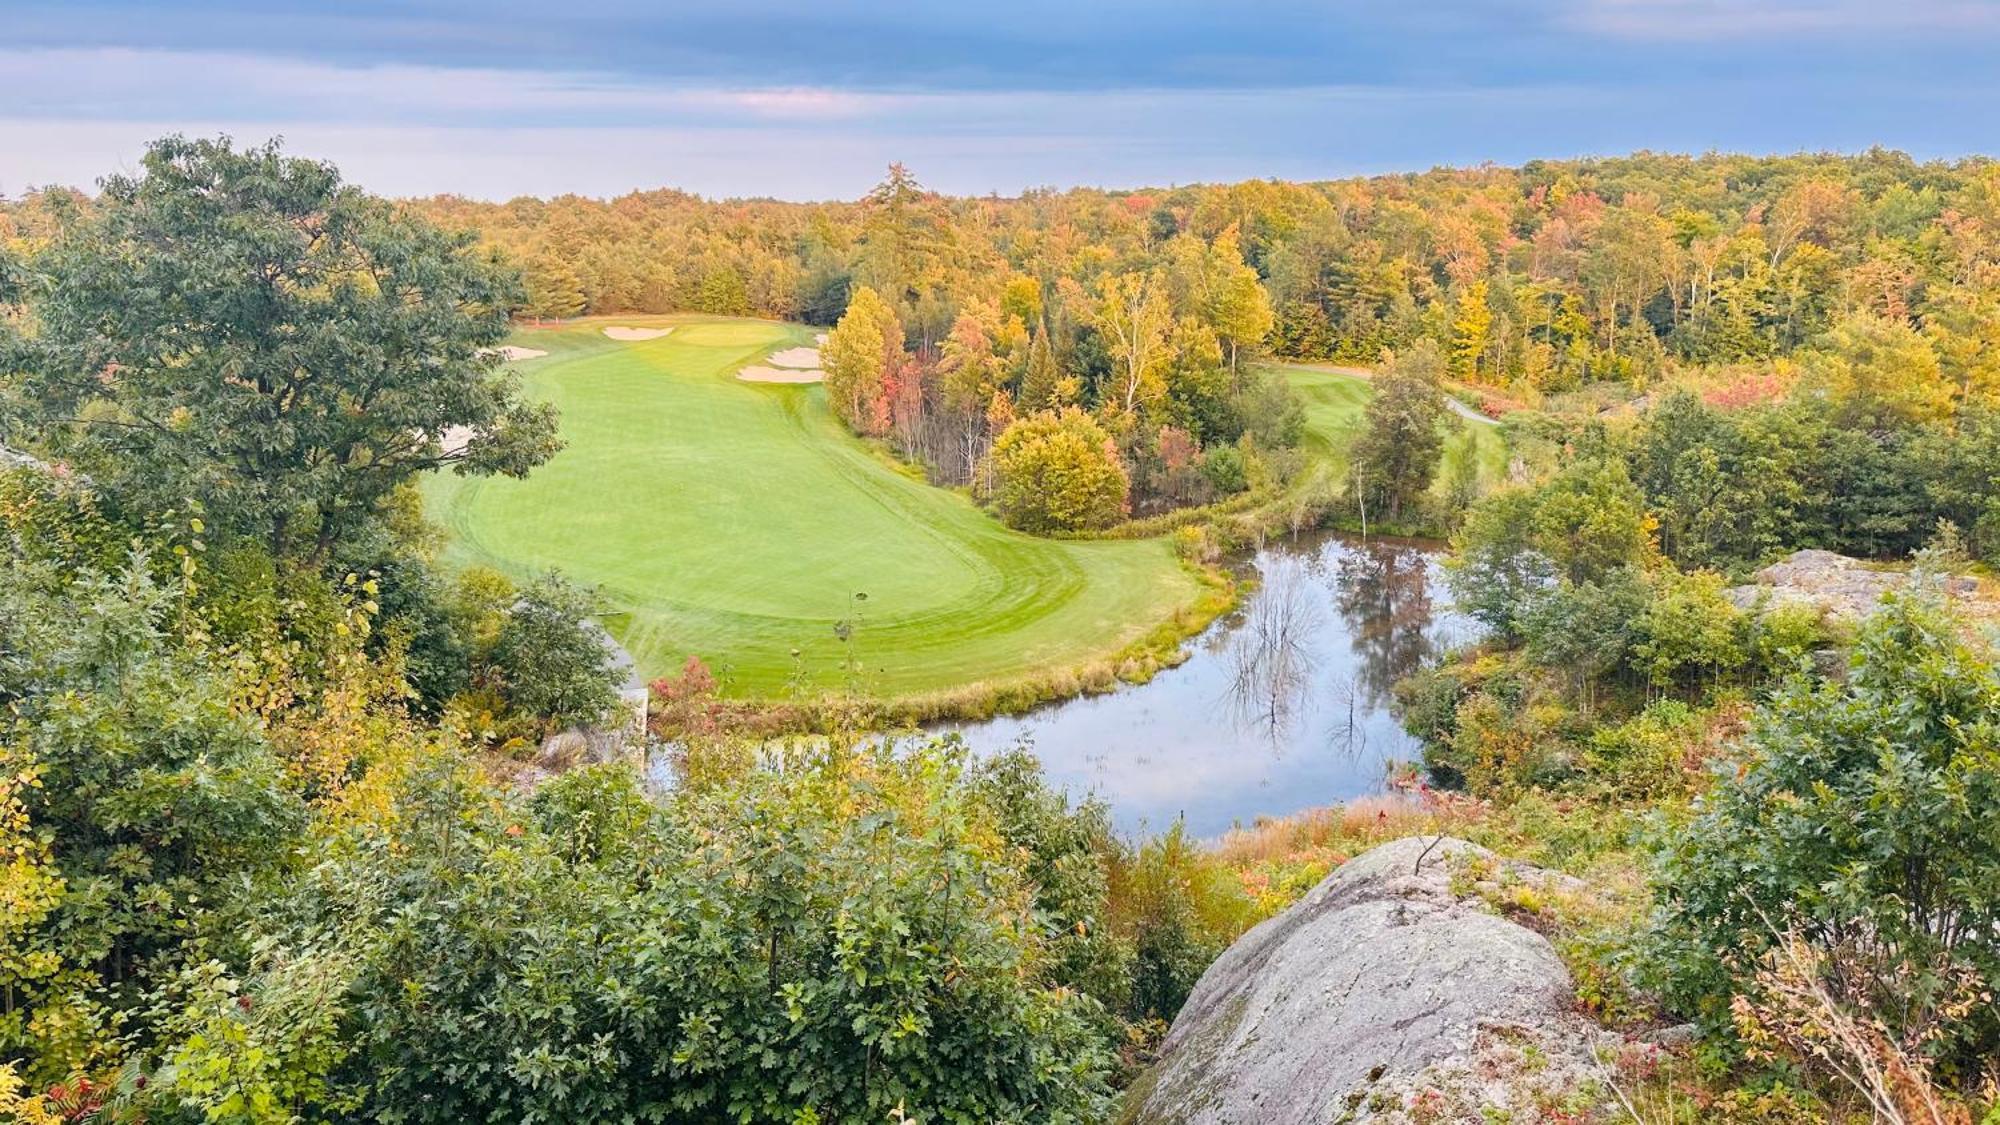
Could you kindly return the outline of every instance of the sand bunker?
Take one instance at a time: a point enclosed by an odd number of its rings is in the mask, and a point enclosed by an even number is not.
[[[495,349],[502,358],[509,362],[516,362],[544,357],[550,353],[544,350],[518,346],[506,345]]]
[[[816,344],[822,345],[826,343],[828,338],[828,333],[822,332],[815,334],[814,340]]]
[[[747,366],[737,373],[737,378],[744,381],[772,383],[805,384],[822,382],[825,376],[824,371],[817,369],[784,369],[766,366]]]
[[[647,328],[624,326],[606,326],[601,330],[606,337],[620,341],[643,341],[656,339],[667,336],[672,330],[671,328]]]
[[[816,348],[802,347],[793,347],[775,353],[768,357],[768,361],[772,366],[797,369],[810,369],[819,367],[821,360],[819,352]]]

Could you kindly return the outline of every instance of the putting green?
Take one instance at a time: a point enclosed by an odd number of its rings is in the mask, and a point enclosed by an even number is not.
[[[516,365],[530,396],[557,404],[567,448],[525,480],[433,476],[425,485],[427,508],[450,531],[449,562],[490,565],[518,578],[551,567],[601,590],[608,624],[648,677],[676,669],[692,653],[709,663],[730,695],[761,698],[848,685],[891,699],[974,683],[1017,680],[1113,654],[1195,599],[1200,587],[1163,541],[1068,542],[1038,539],[1006,529],[958,493],[930,486],[853,438],[830,416],[819,386],[745,383],[733,372],[773,350],[812,342],[812,330],[775,323],[695,317],[618,317],[523,332],[510,342],[550,353]],[[674,327],[668,336],[644,342],[614,342],[600,331],[607,324]],[[847,642],[836,636],[837,623],[857,621]]]

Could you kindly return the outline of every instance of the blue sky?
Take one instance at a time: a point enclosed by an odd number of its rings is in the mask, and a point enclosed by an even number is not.
[[[132,165],[147,138],[173,131],[285,137],[293,150],[336,160],[351,178],[386,194],[452,191],[486,198],[674,186],[707,194],[850,199],[899,159],[940,190],[981,193],[1044,185],[1140,186],[1267,176],[1302,178],[1651,149],[1776,152],[1888,145],[1926,157],[2000,151],[2000,0],[1339,0],[1217,3],[1054,0],[890,2],[524,3],[513,0],[299,3],[246,0],[0,0],[0,193],[46,183],[83,184]]]

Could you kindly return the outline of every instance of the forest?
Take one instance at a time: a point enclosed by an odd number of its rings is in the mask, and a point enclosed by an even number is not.
[[[882,303],[862,306],[903,330],[893,355],[837,377],[856,388],[844,413],[862,431],[889,435],[944,482],[969,481],[997,434],[1020,415],[1074,405],[1092,411],[1120,451],[1137,513],[1213,499],[1247,487],[1244,474],[1281,474],[1298,425],[1282,384],[1261,376],[1257,359],[1372,364],[1430,341],[1458,395],[1494,415],[1521,408],[1577,413],[1641,399],[1665,383],[1691,387],[1712,407],[1773,406],[1800,383],[1876,395],[1875,417],[1831,419],[1837,429],[1873,429],[1872,449],[1802,432],[1795,442],[1823,447],[1820,469],[1790,468],[1802,494],[1890,509],[1814,515],[1848,527],[1837,538],[1863,555],[1908,553],[1942,514],[1990,552],[1999,533],[1964,505],[1889,498],[1916,458],[1923,476],[1952,475],[1937,459],[1984,464],[1935,430],[1940,420],[2000,393],[2000,167],[1983,158],[1926,164],[1880,149],[1857,156],[1636,156],[1314,183],[1256,182],[1126,192],[1041,190],[1015,198],[945,198],[925,191],[900,165],[857,203],[712,202],[672,192],[486,204],[446,197],[411,204],[439,224],[473,230],[524,268],[530,309],[539,315],[690,310],[836,323],[862,288]],[[1853,487],[1817,489],[1797,473],[1851,474]],[[1965,496],[1964,482],[1933,479],[1928,492]]]
[[[0,1116],[25,1121],[1114,1121],[1210,962],[1372,843],[1449,833],[1575,876],[1560,894],[1495,883],[1490,906],[1554,942],[1586,1016],[1629,1046],[1523,1121],[1991,1123],[2000,1112],[2000,698],[1992,567],[2000,552],[2000,164],[1862,156],[1638,156],[1349,180],[951,198],[927,191],[901,166],[858,202],[712,201],[665,190],[605,200],[384,200],[277,146],[170,137],[94,195],[48,190],[0,205],[0,915]],[[1479,635],[1395,687],[1401,719],[1423,750],[1378,796],[1200,841],[1179,827],[1124,835],[1101,800],[1051,786],[1029,749],[975,756],[951,736],[870,730],[859,693],[830,692],[814,737],[771,746],[696,664],[656,684],[651,736],[670,743],[675,782],[662,793],[629,756],[531,776],[520,767],[549,736],[613,719],[618,679],[577,584],[442,566],[420,480],[528,478],[561,453],[561,421],[496,350],[537,323],[611,312],[697,312],[803,322],[826,331],[824,401],[843,426],[1028,533],[1076,538],[1165,535],[1199,564],[1298,522],[1448,535],[1447,583]],[[1802,548],[1838,552],[1897,586],[1860,617],[1738,593],[1757,570]],[[1351,448],[1321,449],[1287,365],[1366,366],[1369,392]],[[1498,420],[1509,452],[1500,480],[1445,473],[1452,402]],[[1444,1092],[1391,1109],[1409,1121],[1480,1120]]]

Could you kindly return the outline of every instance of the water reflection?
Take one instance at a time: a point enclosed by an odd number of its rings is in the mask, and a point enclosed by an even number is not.
[[[1158,829],[1183,814],[1194,834],[1212,836],[1262,815],[1283,814],[1381,789],[1389,762],[1415,758],[1417,747],[1388,712],[1392,685],[1445,647],[1471,639],[1472,626],[1446,608],[1437,581],[1435,552],[1423,544],[1326,536],[1272,544],[1252,559],[1261,583],[1241,608],[1194,642],[1189,661],[1145,684],[1011,718],[958,728],[975,748],[990,750],[1030,739],[1052,779],[1076,792],[1095,791],[1108,800],[1121,827]]]
[[[1242,609],[1243,621],[1229,637],[1228,648],[1233,674],[1229,690],[1230,706],[1244,729],[1260,733],[1276,748],[1291,731],[1309,700],[1313,672],[1319,664],[1316,648],[1326,611],[1301,559],[1279,556],[1264,570],[1260,594]]]

